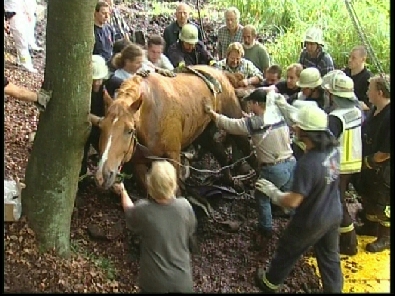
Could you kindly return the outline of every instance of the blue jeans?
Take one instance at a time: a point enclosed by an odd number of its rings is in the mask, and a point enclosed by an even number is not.
[[[279,189],[284,192],[290,190],[292,185],[293,179],[293,174],[296,163],[296,161],[293,157],[292,159],[286,161],[272,166],[264,166],[261,168],[260,177],[266,179],[274,184]],[[270,199],[266,195],[259,191],[255,190],[254,196],[257,203],[258,215],[258,227],[265,231],[271,232],[272,228],[272,217]]]

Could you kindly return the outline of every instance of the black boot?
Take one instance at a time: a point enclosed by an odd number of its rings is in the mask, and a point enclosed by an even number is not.
[[[263,280],[265,272],[263,268],[258,268],[256,272],[255,280],[256,284],[264,294],[272,294],[276,293],[276,290],[270,288],[265,284]]]
[[[361,226],[355,227],[356,234],[358,235],[373,236],[377,236],[378,224],[379,223],[366,220],[364,224]]]
[[[340,234],[339,244],[340,254],[352,256],[357,254],[358,253],[358,249],[357,247],[358,243],[355,229],[350,230],[350,231],[343,233]]]
[[[366,245],[366,251],[375,253],[377,252],[381,252],[387,249],[390,249],[390,227],[386,227],[380,224],[379,223],[377,235],[377,239],[373,242]]]

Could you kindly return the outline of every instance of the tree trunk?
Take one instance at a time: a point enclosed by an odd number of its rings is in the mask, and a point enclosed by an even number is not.
[[[67,256],[70,250],[70,226],[82,157],[84,144],[90,129],[88,119],[92,81],[92,69],[91,65],[94,40],[93,31],[93,16],[96,0],[50,0],[48,4],[47,11],[46,48],[46,63],[43,88],[54,92],[45,112],[40,114],[39,123],[37,132],[27,167],[25,180],[26,186],[22,193],[22,208],[27,217],[29,226],[34,230],[39,247],[41,251],[55,250],[58,255]]]

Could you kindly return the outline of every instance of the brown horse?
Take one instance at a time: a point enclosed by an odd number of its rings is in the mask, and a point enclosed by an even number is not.
[[[180,151],[189,146],[203,132],[210,122],[210,118],[203,110],[203,102],[211,101],[216,111],[233,118],[241,118],[242,111],[234,90],[226,75],[222,71],[209,66],[197,65],[192,67],[210,75],[220,84],[222,91],[214,97],[204,80],[195,75],[188,73],[179,73],[176,77],[168,78],[152,72],[147,78],[135,76],[123,82],[119,90],[117,99],[110,104],[106,115],[103,120],[98,121],[92,120],[93,124],[98,124],[101,130],[99,146],[101,157],[96,175],[96,179],[99,185],[107,189],[112,186],[120,167],[131,159],[134,152],[137,139],[139,143],[146,147],[150,154],[157,156],[171,159],[179,174]],[[141,163],[133,165],[140,180],[145,187],[145,175],[147,171],[147,166]],[[237,144],[250,147],[248,138],[238,136]]]

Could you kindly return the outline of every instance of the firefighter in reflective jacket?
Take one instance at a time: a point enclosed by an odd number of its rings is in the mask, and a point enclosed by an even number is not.
[[[361,172],[362,162],[362,141],[361,134],[362,112],[358,106],[358,102],[354,92],[354,84],[352,79],[345,75],[342,71],[335,70],[328,73],[323,79],[323,83],[322,87],[332,103],[334,110],[329,113],[331,119],[330,129],[339,140],[341,157],[340,166],[340,180],[339,185],[340,193],[343,209],[343,217],[340,229],[340,254],[355,255],[357,252],[357,240],[353,222],[348,210],[345,200],[345,194],[353,174]],[[337,124],[335,118],[337,118]]]

